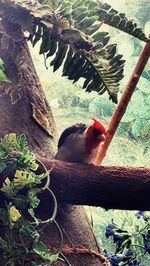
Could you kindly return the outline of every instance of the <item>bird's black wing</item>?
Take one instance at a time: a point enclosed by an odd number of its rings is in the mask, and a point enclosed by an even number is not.
[[[87,125],[82,123],[77,123],[79,124],[76,124],[65,129],[62,133],[59,139],[58,144],[58,149],[64,144],[69,135],[71,135],[73,133],[80,132],[78,133],[82,134],[88,126]]]

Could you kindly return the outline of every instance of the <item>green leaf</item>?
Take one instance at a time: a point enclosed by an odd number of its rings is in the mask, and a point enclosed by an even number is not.
[[[18,142],[19,148],[23,151],[25,147],[26,149],[27,145],[27,140],[25,134],[20,134],[20,136],[18,138]]]
[[[52,254],[50,258],[51,262],[54,262],[58,260],[59,255],[57,254]]]
[[[98,23],[94,23],[90,28],[86,28],[84,31],[85,34],[90,35],[95,34],[93,33],[97,32],[98,29],[100,29],[101,25],[100,21],[99,23],[97,22]]]
[[[55,40],[51,40],[51,44],[49,44],[50,46],[49,45],[49,50],[47,54],[46,55],[46,59],[51,56],[53,56],[57,49],[57,41]]]
[[[6,194],[6,195],[9,199],[13,199],[16,195],[17,194],[17,190],[13,183],[11,182],[10,181],[8,177],[4,180],[2,188],[0,190]]]
[[[20,233],[23,235],[28,236],[32,236],[34,239],[35,237],[38,238],[39,236],[39,235],[36,229],[30,222],[26,221],[24,221],[22,225],[22,221],[21,224]]]
[[[9,81],[5,73],[4,74],[4,70],[0,68],[0,81]]]
[[[119,83],[123,76],[124,59],[123,61],[120,55],[116,57],[116,47],[110,50],[110,45],[108,45],[109,37],[108,33],[100,31],[100,27],[104,23],[123,31],[137,38],[146,42],[150,42],[150,39],[146,37],[142,30],[138,28],[136,23],[128,19],[124,13],[120,13],[114,9],[108,4],[101,3],[100,1],[75,0],[71,1],[66,0],[62,1],[56,1],[52,0],[47,2],[49,5],[42,6],[36,1],[31,2],[27,1],[16,0],[15,2],[3,1],[2,0],[1,11],[3,18],[20,26],[31,33],[33,46],[40,38],[42,41],[40,51],[40,53],[46,53],[45,56],[46,59],[55,54],[54,58],[51,63],[56,71],[64,62],[63,76],[64,75],[75,82],[81,78],[85,79],[84,85],[87,91],[96,91],[101,94],[107,91],[111,100],[117,104],[117,93],[119,89]],[[29,152],[24,160],[24,166],[29,160],[30,155]],[[91,72],[91,67],[93,71],[92,79],[87,78]],[[81,55],[85,60],[79,60]],[[16,101],[15,94],[12,101]],[[79,66],[79,68],[75,68],[75,66]],[[63,47],[64,44],[64,49],[59,47]],[[66,50],[69,45],[68,51]]]
[[[92,17],[87,17],[83,19],[80,23],[76,24],[76,27],[82,30],[87,29],[87,28],[92,26],[96,21],[98,18],[98,16],[90,16]]]
[[[51,62],[50,65],[53,66],[54,66],[53,72],[54,71],[55,71],[61,66],[66,54],[68,47],[69,46],[64,45],[60,42],[59,41],[58,48],[56,54],[54,58]]]
[[[98,42],[103,42],[104,38],[109,35],[108,32],[101,32],[99,31],[95,33],[92,37],[94,40],[94,42],[100,41]]]
[[[84,5],[86,1],[87,0],[77,0],[79,1],[74,1],[73,6],[72,5],[73,9],[75,9],[80,7],[84,7]]]
[[[42,29],[43,28],[39,25],[38,24],[38,29],[35,33],[34,38],[32,41],[32,42],[33,48],[37,42],[41,39]]]
[[[39,54],[42,54],[48,52],[50,50],[52,43],[51,35],[50,31],[46,30],[48,29],[43,28],[43,32],[42,41],[40,48],[40,50]]]
[[[57,261],[58,257],[58,254],[52,255],[54,254],[51,254],[49,250],[48,250],[46,246],[43,242],[39,241],[38,243],[35,243],[33,249],[36,254],[37,254],[43,259],[50,260],[48,261],[53,262]]]
[[[17,209],[23,210],[23,209],[27,208],[27,204],[28,205],[26,196],[20,195],[16,195],[18,196],[13,199],[15,200],[13,200],[15,205]]]
[[[4,170],[6,166],[6,163],[4,161],[0,160],[0,172],[1,174]]]
[[[30,262],[36,262],[38,258],[42,264],[49,265],[58,259],[58,254],[51,254],[45,245],[39,240],[41,236],[41,228],[37,228],[41,223],[41,221],[37,219],[34,212],[40,201],[37,197],[41,189],[35,185],[40,183],[42,179],[48,175],[48,172],[38,175],[30,168],[38,169],[35,160],[35,155],[32,154],[28,148],[26,139],[24,135],[17,137],[15,133],[11,133],[0,139],[0,150],[2,157],[0,157],[2,176],[4,180],[3,185],[1,189],[1,193],[4,198],[4,208],[0,208],[0,220],[2,235],[5,238],[0,237],[0,253],[2,254],[1,265],[11,264],[12,265],[17,263],[22,264],[22,258],[27,256],[30,260],[30,253],[32,257]],[[10,170],[10,177],[4,178],[6,170]],[[35,260],[33,257],[35,254]]]
[[[83,12],[79,12],[77,15],[76,13],[74,17],[76,22],[79,22],[88,16],[88,12],[89,13],[87,9],[85,7],[85,11]]]
[[[31,190],[30,190],[28,194],[29,195],[30,205],[32,208],[37,208],[37,206],[38,206],[40,201],[37,197],[37,195],[40,191],[41,193],[41,189],[35,188]]]
[[[134,21],[130,20],[126,17],[124,13],[120,13],[114,9],[110,8],[108,8],[108,5],[102,4],[97,10],[97,14],[99,14],[99,16],[98,20],[105,24],[107,24],[118,29],[127,33],[141,40],[146,42],[150,42],[150,38],[146,37],[146,36],[142,30],[142,29],[137,27],[137,25]]]
[[[4,66],[4,63],[2,59],[0,57],[0,81],[5,81],[10,82],[5,73],[5,70],[3,64]]]

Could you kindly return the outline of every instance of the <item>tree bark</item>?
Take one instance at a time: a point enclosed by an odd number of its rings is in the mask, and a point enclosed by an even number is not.
[[[27,44],[21,31],[17,26],[3,21],[3,25],[1,25],[0,46],[0,56],[3,60],[7,75],[11,82],[10,83],[2,82],[0,84],[0,115],[1,119],[0,128],[0,138],[11,132],[16,132],[17,134],[24,133],[28,140],[29,147],[39,156],[53,158],[56,150],[56,128],[52,113],[38,78],[34,67],[32,61]],[[65,244],[67,246],[67,250],[71,250],[72,246],[76,247],[79,251],[81,246],[86,248],[87,252],[90,249],[94,250],[95,254],[100,253],[92,231],[85,214],[83,208],[77,208],[67,207],[63,213],[64,207],[59,209],[57,221],[63,229]],[[74,250],[73,254],[66,253],[72,266],[81,266],[90,265],[95,266],[100,265],[105,261],[103,257],[93,256],[94,253],[88,252],[84,253]],[[52,226],[49,226],[46,235],[43,237],[51,249],[56,248],[59,238]],[[50,199],[47,205],[51,207],[51,203]],[[64,263],[56,263],[56,265],[64,265]]]
[[[1,82],[0,87],[0,115],[1,119],[0,128],[0,135],[1,137],[10,132],[17,132],[17,134],[24,133],[27,137],[30,148],[35,152],[44,156],[48,156],[53,157],[56,150],[56,128],[50,107],[47,101],[36,72],[30,55],[28,47],[23,34],[15,25],[4,23],[6,33],[1,35],[0,42],[0,56],[3,60],[7,75],[11,83]]]
[[[45,165],[48,169],[52,168],[51,175],[51,181],[50,185],[56,196],[58,201],[69,204],[88,205],[95,206],[99,206],[108,209],[140,210],[150,210],[150,169],[142,168],[113,167],[106,166],[102,166],[98,167],[93,165],[71,163],[54,160],[51,161],[39,158]]]

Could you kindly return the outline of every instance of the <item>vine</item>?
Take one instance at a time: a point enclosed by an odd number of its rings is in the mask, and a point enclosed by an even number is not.
[[[0,192],[1,196],[0,209],[0,245],[1,265],[13,266],[35,265],[51,265],[58,260],[62,261],[67,265],[71,265],[64,255],[62,254],[63,244],[63,235],[61,229],[55,220],[57,212],[57,201],[54,194],[49,187],[50,183],[50,173],[46,168],[42,162],[36,160],[35,155],[28,149],[26,137],[23,135],[17,136],[13,132],[0,139],[0,173],[1,177],[0,184]],[[54,224],[60,237],[60,242],[58,250],[54,253],[51,252],[42,240],[42,235],[46,226],[50,224]],[[53,200],[53,209],[52,213],[48,219],[43,220],[37,216],[39,204],[41,203],[39,197],[44,191],[48,191],[49,195]],[[44,170],[42,174],[36,174],[40,163]]]

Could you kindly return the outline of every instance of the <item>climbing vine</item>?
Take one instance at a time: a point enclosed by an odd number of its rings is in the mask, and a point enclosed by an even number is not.
[[[66,258],[62,253],[63,243],[63,236],[60,228],[55,219],[57,212],[57,202],[55,196],[49,187],[50,185],[50,173],[42,163],[36,160],[35,156],[28,148],[26,139],[24,135],[16,136],[16,134],[9,134],[0,140],[0,177],[1,175],[0,184],[0,195],[1,199],[0,206],[0,245],[1,265],[13,266],[18,265],[52,265],[53,262],[60,260],[66,263],[66,265],[70,265]],[[50,252],[50,251],[42,240],[42,235],[46,226],[50,224],[54,224],[60,237],[60,243],[59,247],[55,253]],[[52,212],[46,220],[42,220],[39,216],[38,208],[41,203],[40,196],[43,192],[48,191],[51,203],[53,198],[53,207],[54,205]],[[43,168],[43,173],[37,174],[37,170],[40,164]]]

